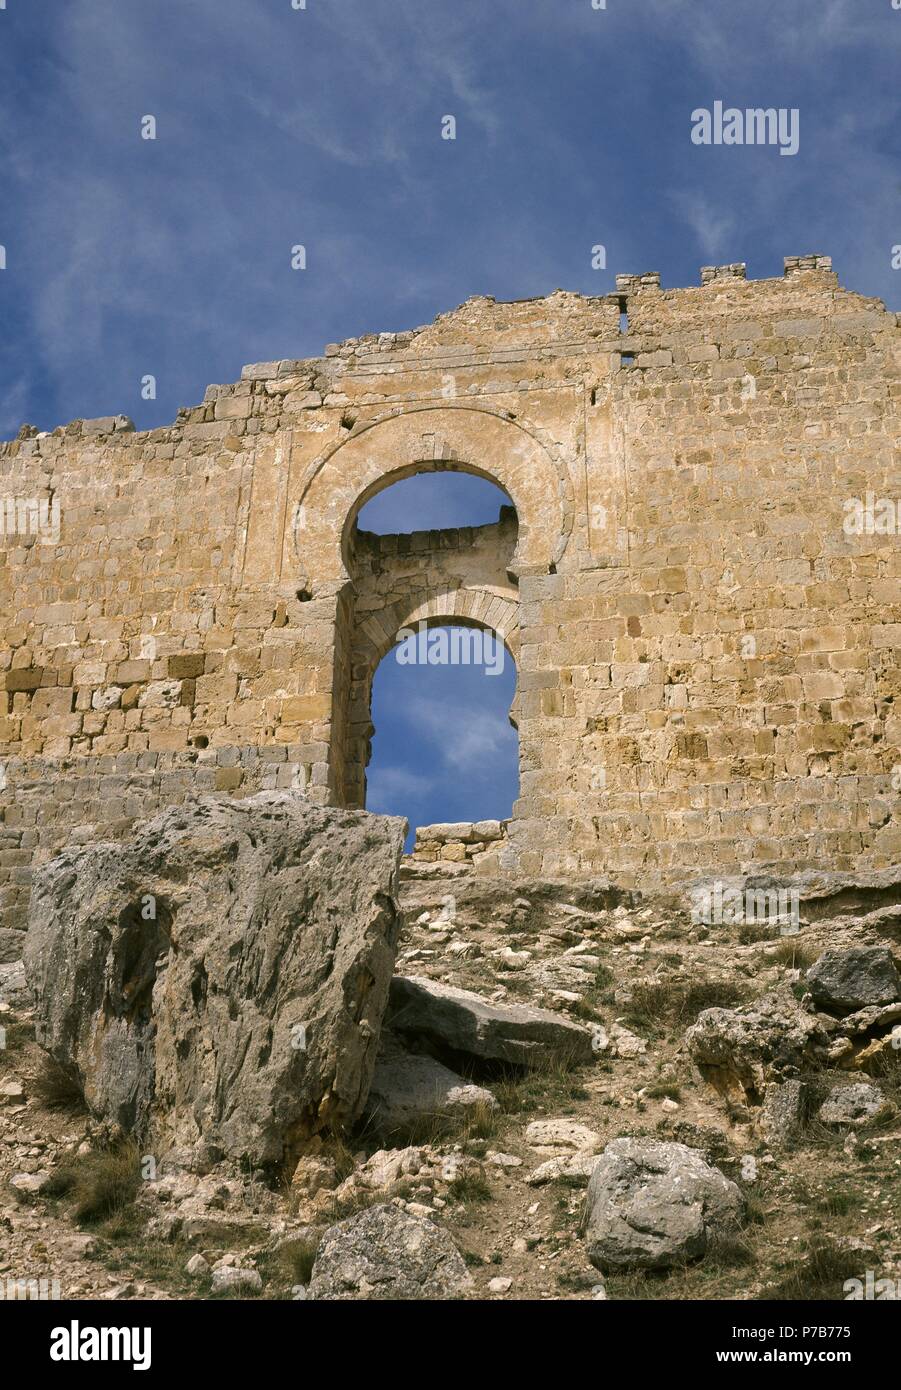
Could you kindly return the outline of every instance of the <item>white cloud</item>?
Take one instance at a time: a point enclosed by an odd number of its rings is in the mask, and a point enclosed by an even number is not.
[[[713,259],[723,257],[722,264],[731,259],[740,259],[728,256],[728,246],[736,227],[736,217],[723,208],[717,209],[708,196],[700,192],[689,193],[678,190],[670,193],[671,200],[685,222],[693,231],[705,256]]]
[[[405,704],[405,712],[411,724],[429,739],[444,766],[470,776],[490,775],[490,761],[506,754],[517,738],[506,714],[477,706],[463,704],[450,693],[446,698],[425,698],[414,696]]]
[[[425,797],[440,790],[440,779],[398,766],[373,766],[367,777],[367,809],[378,812],[392,812],[400,800]]]

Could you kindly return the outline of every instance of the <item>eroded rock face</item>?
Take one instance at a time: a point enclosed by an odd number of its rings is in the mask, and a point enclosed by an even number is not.
[[[368,1091],[396,947],[398,924],[393,896],[404,831],[403,820],[316,807],[293,792],[266,792],[237,802],[207,797],[168,811],[136,828],[129,840],[64,852],[35,875],[25,953],[35,1003],[38,1040],[63,1066],[76,1073],[92,1113],[111,1128],[156,1141],[161,1152],[183,1151],[193,1159],[226,1155],[265,1165],[291,1161],[301,1142],[327,1122],[350,1123],[359,1115]]]
[[[408,1213],[389,1203],[372,1207],[327,1229],[317,1252],[308,1297],[321,1300],[432,1300],[461,1298],[474,1286],[462,1257],[448,1234],[431,1221]]]
[[[778,1080],[823,1056],[828,1045],[826,1036],[817,1020],[800,1008],[789,990],[773,990],[752,1003],[735,1009],[715,1008],[704,1010],[686,1033],[686,1041],[693,1060],[704,1077],[727,1099],[737,1104],[760,1104],[767,1081]]]
[[[712,1238],[736,1230],[744,1213],[744,1198],[736,1185],[708,1163],[701,1152],[681,1144],[622,1137],[609,1143],[595,1163],[587,1192],[587,1217],[585,1233],[588,1257],[595,1266],[603,1270],[622,1268],[662,1268],[703,1256]]]
[[[562,1057],[575,1063],[588,1061],[594,1056],[591,1031],[551,1011],[523,1005],[495,1004],[474,993],[421,977],[396,976],[390,984],[389,1022],[394,1031],[410,1037],[420,1036],[453,1051],[528,1067],[539,1065],[550,1056]]]
[[[816,1004],[828,1012],[841,1015],[850,1014],[870,1006],[890,1005],[901,998],[901,980],[892,952],[884,946],[864,946],[841,950],[826,950],[806,972],[805,983]]]

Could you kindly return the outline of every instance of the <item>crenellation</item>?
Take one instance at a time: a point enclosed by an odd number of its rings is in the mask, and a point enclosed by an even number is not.
[[[733,263],[719,266],[702,266],[700,270],[701,284],[705,285],[717,280],[732,278],[745,280],[747,269],[746,263]]]

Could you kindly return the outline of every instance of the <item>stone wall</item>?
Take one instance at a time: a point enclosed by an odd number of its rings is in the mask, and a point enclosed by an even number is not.
[[[228,749],[289,761],[315,801],[357,805],[364,798],[371,674],[402,620],[461,620],[502,629],[517,660],[521,787],[504,854],[528,874],[615,874],[626,884],[717,870],[878,867],[901,859],[901,831],[892,779],[901,733],[896,707],[901,606],[897,529],[845,529],[849,500],[901,498],[898,451],[901,344],[898,316],[839,285],[826,257],[788,258],[783,278],[748,282],[742,266],[704,267],[699,287],[665,290],[656,274],[618,277],[616,293],[592,298],[566,293],[504,305],[478,297],[422,329],[331,344],[320,359],[254,365],[165,428],[137,434],[123,417],[74,424],[0,445],[0,612],[0,759],[8,768],[57,766],[80,789],[98,760],[151,754],[173,758],[189,779]],[[477,472],[504,487],[516,511],[489,534],[368,539],[354,530],[359,508],[382,487],[413,473],[445,468]],[[23,796],[18,772],[0,793],[7,832]],[[91,820],[74,790],[69,824]],[[31,844],[4,849],[17,873]],[[57,796],[51,781],[28,802]]]
[[[0,825],[0,929],[24,930],[33,868],[66,847],[99,839],[116,840],[126,835],[136,821],[148,819],[165,806],[180,804],[193,795],[245,796],[260,790],[305,789],[306,771],[303,764],[291,761],[285,746],[225,747],[187,754],[164,752],[127,752],[93,757],[10,759],[4,765],[5,785],[0,796],[4,816]]]
[[[504,870],[508,821],[486,820],[481,822],[437,824],[417,828],[414,845],[410,857],[413,863],[422,865],[434,863],[470,865],[480,872],[493,874]]]

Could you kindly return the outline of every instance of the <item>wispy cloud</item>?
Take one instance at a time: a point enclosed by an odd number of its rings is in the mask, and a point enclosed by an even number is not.
[[[736,227],[735,213],[714,206],[712,199],[704,193],[693,193],[677,190],[670,193],[670,199],[684,221],[692,230],[705,256],[712,258],[725,254],[727,243],[734,235]]]
[[[439,778],[420,773],[406,767],[387,765],[380,765],[372,770],[367,782],[367,804],[369,809],[376,811],[386,811],[403,799],[424,797],[436,790],[439,784]]]
[[[506,715],[499,710],[488,710],[477,704],[461,705],[458,699],[414,698],[406,706],[407,717],[416,730],[431,741],[445,767],[466,770],[467,774],[477,776],[480,763],[484,760],[490,761],[516,742],[516,735]]]
[[[0,438],[12,437],[25,421],[25,414],[29,393],[29,377],[23,374],[6,386],[0,396]]]

